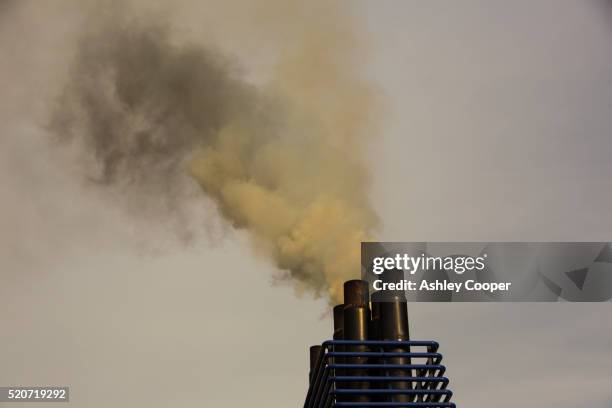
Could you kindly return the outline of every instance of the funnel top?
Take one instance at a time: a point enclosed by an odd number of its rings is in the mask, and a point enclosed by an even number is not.
[[[367,306],[369,303],[369,295],[368,282],[363,280],[349,280],[344,283],[344,305]]]

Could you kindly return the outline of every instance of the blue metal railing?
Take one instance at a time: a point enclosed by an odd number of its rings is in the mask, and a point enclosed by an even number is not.
[[[451,402],[452,393],[447,387],[449,380],[444,375],[446,368],[440,364],[443,356],[438,352],[439,344],[434,341],[375,341],[331,340],[323,343],[317,362],[310,375],[310,384],[303,408],[314,408],[407,407],[455,408],[455,404]]]

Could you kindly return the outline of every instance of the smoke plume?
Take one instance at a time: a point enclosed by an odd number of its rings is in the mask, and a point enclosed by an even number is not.
[[[298,291],[308,291],[338,300],[342,281],[359,276],[360,241],[369,239],[378,221],[367,197],[368,174],[362,159],[364,144],[373,130],[373,94],[356,71],[364,55],[350,18],[336,5],[326,2],[314,2],[309,6],[316,14],[286,39],[278,40],[278,55],[269,79],[257,85],[244,79],[249,66],[237,55],[232,59],[204,42],[179,41],[173,34],[173,27],[163,21],[114,7],[98,10],[81,39],[64,92],[58,100],[51,127],[60,138],[77,144],[81,148],[88,179],[117,193],[131,208],[156,217],[181,213],[182,203],[192,195],[188,180],[195,180],[203,192],[215,203],[220,214],[236,228],[247,230],[256,250],[268,255],[293,283]],[[282,5],[278,18],[295,19],[286,23],[299,26],[303,6]],[[285,2],[267,2],[269,6],[280,6]]]

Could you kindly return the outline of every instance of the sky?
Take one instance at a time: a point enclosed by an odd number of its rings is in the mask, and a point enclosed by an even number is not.
[[[72,407],[258,406],[302,406],[307,386],[308,347],[331,337],[331,320],[326,300],[296,295],[288,283],[277,281],[274,265],[251,250],[248,235],[222,222],[206,199],[189,206],[199,235],[187,244],[175,238],[169,225],[138,221],[116,204],[118,198],[92,188],[84,181],[73,150],[58,146],[44,126],[65,78],[87,8],[66,1],[48,2],[0,2],[0,193],[0,320],[4,325],[0,338],[0,385],[70,385]],[[547,0],[432,2],[386,1],[346,3],[347,12],[354,16],[370,50],[361,67],[377,91],[383,107],[381,132],[372,138],[367,158],[371,174],[371,200],[381,219],[381,241],[551,241],[610,240],[612,123],[608,111],[612,105],[611,46],[612,16],[601,1]],[[412,337],[439,340],[457,405],[469,407],[611,407],[612,323],[609,303],[485,304],[420,304],[409,304]],[[170,17],[182,35],[197,39],[214,19],[212,34],[221,47],[245,63],[246,74],[256,83],[265,77],[272,49],[260,46],[261,37],[244,42],[230,30],[253,23],[247,7],[212,7],[180,0]]]

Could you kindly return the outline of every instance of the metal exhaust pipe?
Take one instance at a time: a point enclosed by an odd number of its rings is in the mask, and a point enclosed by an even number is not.
[[[359,340],[363,341],[368,340],[368,327],[370,320],[369,295],[368,282],[361,280],[351,280],[344,283],[344,300],[343,321],[344,325],[343,336],[345,340]],[[367,364],[367,357],[347,357],[346,362],[350,364]],[[370,387],[368,382],[352,382],[346,385],[349,388],[366,389]],[[365,376],[368,374],[367,370],[359,369],[352,369],[345,375],[358,376]],[[368,351],[367,346],[361,345],[346,347],[347,351],[356,352],[363,352]],[[369,398],[363,395],[349,397],[351,402],[368,402]]]
[[[333,323],[334,327],[333,336],[333,340],[344,340],[344,312],[345,304],[338,304],[333,309]],[[342,364],[346,361],[341,357],[333,357],[330,362],[330,364]],[[334,369],[334,376],[340,376],[344,375],[344,370],[338,369]],[[340,352],[344,351],[344,347],[340,346],[334,346],[332,351]],[[343,401],[342,396],[337,396],[337,401]]]
[[[310,365],[309,380],[311,384],[315,373],[316,368],[322,352],[322,346],[320,345],[315,345],[310,347]]]
[[[376,311],[376,326],[378,339],[383,340],[388,340],[401,341],[410,339],[409,332],[407,302],[404,291],[379,291],[372,294],[372,309]],[[398,270],[384,272],[383,277],[384,282],[399,282],[403,277],[403,272]],[[412,376],[412,370],[408,369],[390,369],[386,372],[388,376]],[[388,383],[389,388],[396,389],[412,389],[412,383],[405,381],[401,382],[392,382]],[[412,402],[414,397],[404,394],[398,394],[390,397],[390,402]],[[410,358],[406,357],[390,357],[386,363],[406,365],[411,364]],[[393,352],[409,352],[410,348],[406,346],[402,347],[392,348],[386,351]]]
[[[379,328],[380,322],[380,302],[374,302],[374,294],[372,294],[371,309],[371,318],[369,324],[369,328],[368,339],[376,341],[380,340],[380,332]],[[380,376],[385,373],[377,368],[371,368],[370,371],[370,375],[375,376]],[[384,363],[384,359],[373,358],[370,363],[376,364]],[[385,401],[379,396],[372,396],[370,401],[381,402]],[[371,384],[371,388],[381,388],[385,383],[377,383],[375,382]]]
[[[344,337],[343,330],[344,332],[344,310],[345,304],[338,304],[333,309],[333,322],[334,326],[333,339],[336,340],[342,340]]]
[[[374,302],[374,294],[372,295],[371,310],[371,318],[369,323],[368,332],[368,340],[380,340],[380,311],[379,302]]]

